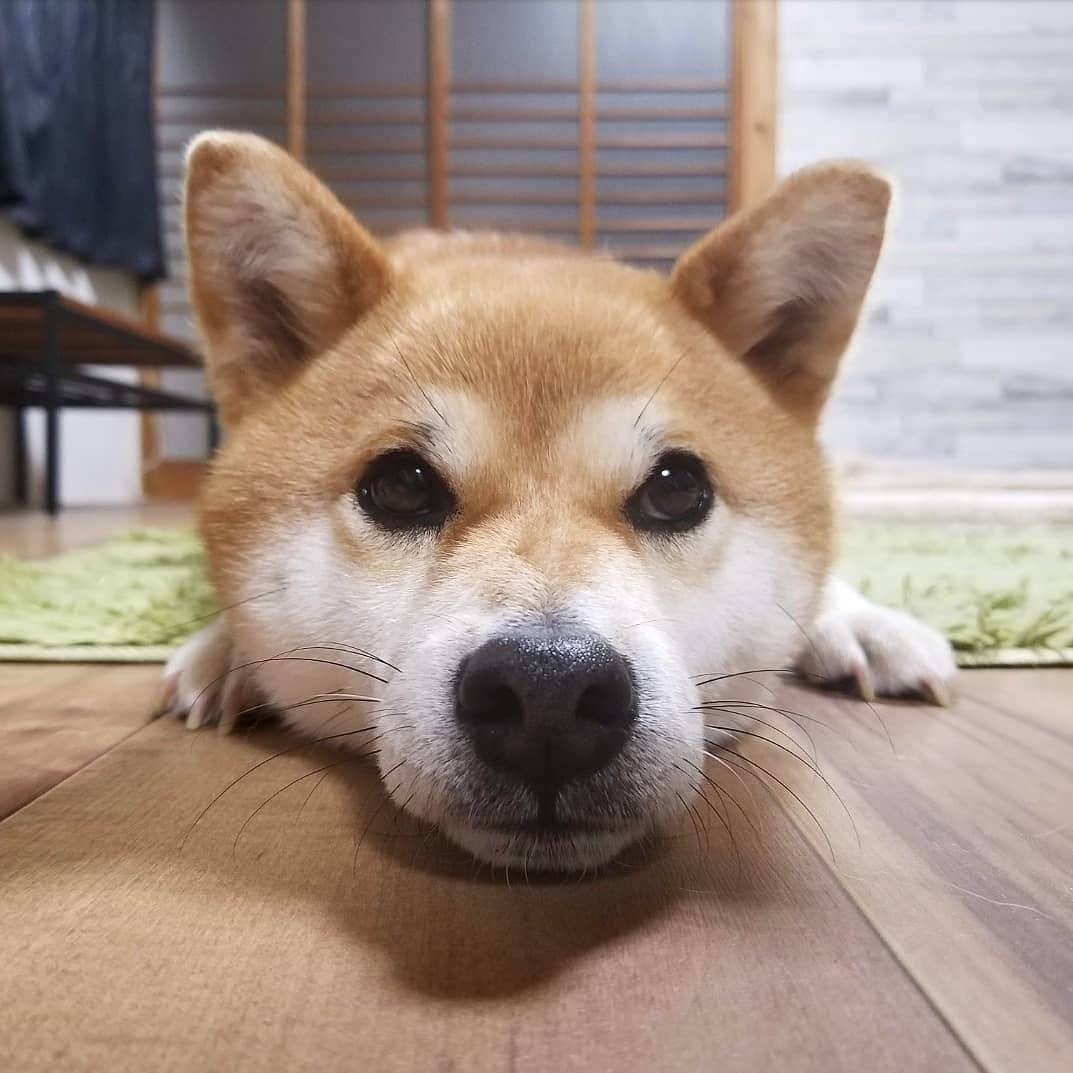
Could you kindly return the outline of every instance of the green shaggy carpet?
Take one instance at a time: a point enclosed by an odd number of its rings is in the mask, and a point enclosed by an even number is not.
[[[1038,523],[1021,525],[886,519],[845,523],[839,574],[877,602],[906,609],[947,634],[962,666],[1073,664],[1073,523]]]
[[[847,523],[840,574],[879,602],[908,609],[949,635],[963,665],[1073,663],[1073,524],[1031,524],[1020,526],[912,520]],[[192,532],[180,530],[138,530],[108,542],[43,561],[22,561],[0,556],[0,660],[161,661],[187,635],[213,616],[215,604],[200,544]]]
[[[163,661],[182,639],[205,624],[216,612],[216,600],[208,579],[201,542],[191,530],[142,529],[94,546],[42,560],[22,561],[6,556],[0,557],[0,660],[83,660],[121,662]]]

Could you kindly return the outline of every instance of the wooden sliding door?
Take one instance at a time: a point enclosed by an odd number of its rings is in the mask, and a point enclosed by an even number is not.
[[[398,0],[394,3],[303,0],[306,39],[305,148],[307,161],[375,232],[422,224],[445,227],[510,229],[611,251],[626,258],[663,267],[690,240],[726,213],[729,166],[731,6],[726,0]]]
[[[158,0],[159,163],[170,278],[158,291],[155,306],[161,329],[183,336],[191,335],[178,223],[181,147],[201,128],[216,126],[257,130],[302,158],[376,234],[417,226],[511,229],[605,251],[640,264],[666,270],[680,250],[732,209],[763,195],[774,180],[775,0],[314,0]],[[205,450],[202,432],[179,417],[146,422],[146,490],[165,495],[192,483]]]

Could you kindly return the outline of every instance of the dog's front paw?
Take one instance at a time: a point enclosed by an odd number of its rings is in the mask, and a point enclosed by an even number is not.
[[[259,699],[247,669],[234,663],[234,651],[226,625],[221,619],[190,637],[171,657],[165,667],[161,687],[159,713],[184,718],[188,729],[196,729],[204,725],[218,724],[222,731],[230,731],[241,716],[259,706]]]
[[[845,583],[832,578],[828,583],[823,608],[809,632],[807,645],[798,662],[800,672],[810,678],[833,684],[850,682],[864,699],[871,700],[878,696],[918,696],[938,705],[949,705],[956,668],[949,642],[938,631],[906,613],[874,604]]]

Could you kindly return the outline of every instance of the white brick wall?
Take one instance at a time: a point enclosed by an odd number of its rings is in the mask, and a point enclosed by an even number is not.
[[[782,174],[826,156],[857,156],[876,164],[895,179],[899,192],[890,237],[867,317],[828,417],[825,436],[835,451],[971,467],[1073,467],[1073,0],[780,0],[779,166]]]

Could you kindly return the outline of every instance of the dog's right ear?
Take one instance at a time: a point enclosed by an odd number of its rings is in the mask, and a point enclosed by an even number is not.
[[[223,425],[232,425],[296,373],[305,362],[327,349],[391,288],[390,262],[373,238],[317,179],[280,148],[258,136],[210,131],[195,139],[187,152],[184,203],[185,230],[190,294],[204,343],[210,379]]]

